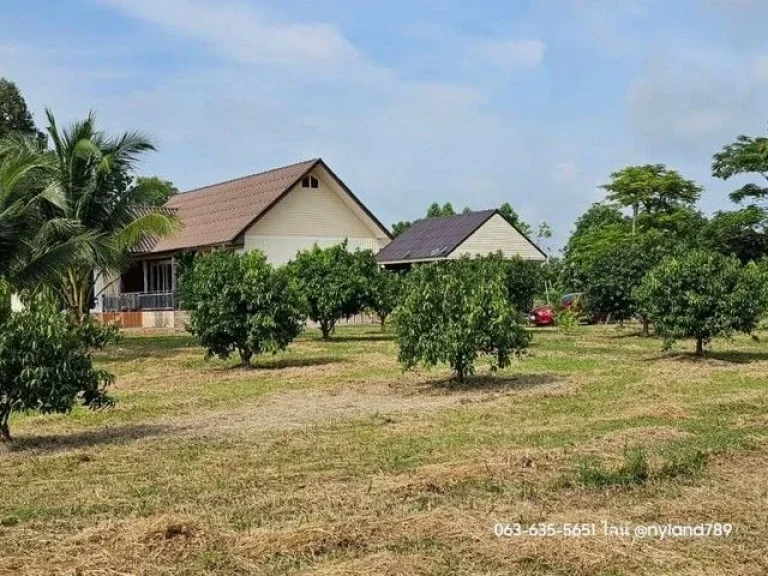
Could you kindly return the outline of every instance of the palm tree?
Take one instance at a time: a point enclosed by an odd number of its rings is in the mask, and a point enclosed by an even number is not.
[[[58,276],[72,257],[87,258],[90,251],[91,235],[81,229],[78,223],[61,217],[45,218],[47,211],[65,211],[66,200],[55,185],[47,184],[53,168],[52,157],[40,148],[39,141],[26,136],[12,135],[0,141],[0,280],[10,288],[19,290],[30,287],[41,281],[50,281]],[[60,242],[53,242],[54,237],[64,237]]]
[[[142,206],[143,189],[135,184],[132,173],[142,154],[155,149],[151,141],[139,132],[127,132],[114,139],[97,130],[94,114],[90,113],[86,118],[60,131],[52,113],[47,109],[48,132],[53,148],[51,152],[53,166],[49,185],[57,189],[64,201],[52,211],[51,215],[73,222],[92,236],[91,250],[72,259],[59,276],[55,286],[75,321],[80,322],[88,311],[90,298],[94,284],[94,275],[119,273],[126,264],[133,249],[147,236],[161,237],[174,231],[177,227],[176,218],[157,207]]]

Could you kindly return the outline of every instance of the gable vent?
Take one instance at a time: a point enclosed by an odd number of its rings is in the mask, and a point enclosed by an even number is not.
[[[317,178],[313,176],[305,176],[301,182],[303,188],[315,188],[315,189],[319,187],[319,183]]]

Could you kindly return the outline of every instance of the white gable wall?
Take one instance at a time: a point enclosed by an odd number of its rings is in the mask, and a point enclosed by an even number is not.
[[[319,180],[319,188],[303,188],[300,182],[244,234],[244,251],[259,249],[265,253],[269,261],[274,264],[283,264],[294,258],[298,251],[310,248],[315,244],[325,248],[348,240],[349,249],[369,249],[376,253],[390,240],[367,215],[346,193],[331,176],[321,168],[316,168],[310,174]]]
[[[451,253],[449,259],[457,259],[464,255],[475,256],[483,256],[501,250],[505,257],[519,256],[527,260],[544,261],[545,257],[519,232],[512,226],[499,214],[495,214],[490,218]]]

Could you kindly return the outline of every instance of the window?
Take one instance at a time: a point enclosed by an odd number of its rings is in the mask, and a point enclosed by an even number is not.
[[[302,187],[305,188],[315,188],[315,189],[319,187],[319,183],[317,178],[313,176],[305,176],[302,180]]]
[[[148,263],[147,271],[148,275],[148,288],[149,292],[156,292],[163,293],[172,292],[173,288],[173,269],[170,261],[155,261]]]

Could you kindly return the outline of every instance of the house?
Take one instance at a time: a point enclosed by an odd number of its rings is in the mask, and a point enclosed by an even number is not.
[[[392,240],[388,230],[320,158],[192,190],[172,197],[164,207],[179,217],[181,228],[179,232],[161,239],[146,239],[132,257],[132,265],[118,277],[106,278],[96,275],[95,291],[98,295],[95,312],[101,312],[107,321],[118,315],[125,327],[173,327],[182,323],[175,301],[177,257],[182,252],[203,252],[222,247],[242,251],[261,249],[271,263],[278,265],[288,262],[301,250],[311,248],[315,243],[324,248],[348,240],[349,249],[369,249],[376,253]]]
[[[405,268],[414,264],[459,258],[465,255],[474,256],[482,256],[500,251],[507,258],[519,256],[527,260],[542,261],[546,259],[546,254],[524,234],[513,225],[497,210],[487,210],[451,216],[423,219],[412,224],[408,229],[393,240],[377,254],[377,262],[389,268]]]

